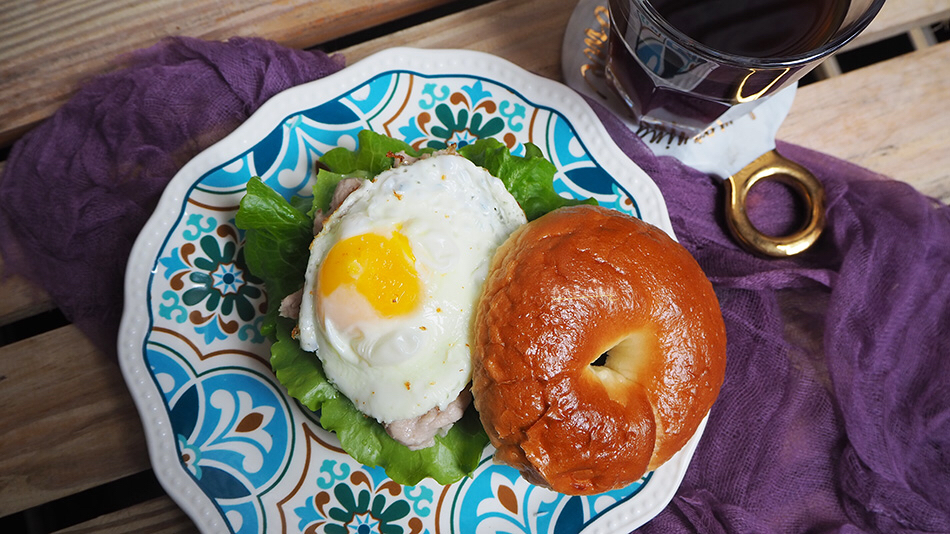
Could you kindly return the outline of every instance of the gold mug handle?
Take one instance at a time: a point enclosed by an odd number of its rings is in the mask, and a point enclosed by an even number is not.
[[[813,174],[802,166],[781,156],[775,149],[764,154],[732,176],[726,179],[726,220],[731,233],[743,246],[754,252],[773,257],[788,257],[799,253],[811,247],[818,238],[825,227],[825,193],[822,185]],[[764,180],[775,180],[791,187],[803,197],[808,213],[808,217],[803,227],[787,236],[767,236],[754,227],[746,210],[746,201],[748,193],[755,184]]]

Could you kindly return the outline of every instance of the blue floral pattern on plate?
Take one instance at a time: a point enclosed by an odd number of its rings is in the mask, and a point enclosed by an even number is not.
[[[446,487],[427,480],[414,487],[403,487],[388,479],[383,471],[356,463],[340,449],[335,437],[314,423],[314,416],[289,399],[268,366],[269,344],[259,332],[268,299],[262,283],[247,270],[242,251],[243,235],[233,220],[247,181],[255,175],[286,197],[309,195],[318,157],[335,146],[355,147],[358,131],[369,129],[404,140],[416,147],[462,146],[482,137],[494,137],[521,155],[527,142],[537,144],[558,169],[554,186],[563,197],[596,198],[600,204],[643,218],[670,231],[662,200],[651,181],[612,145],[607,148],[592,112],[559,85],[530,75],[497,58],[470,52],[453,52],[452,62],[440,51],[413,51],[420,59],[408,60],[396,50],[377,55],[335,75],[281,94],[231,136],[198,157],[175,178],[132,253],[127,284],[130,305],[124,317],[120,353],[126,377],[143,417],[158,476],[170,492],[205,531],[247,532],[379,532],[383,534],[453,532],[576,532],[612,513],[628,528],[642,521],[639,501],[669,498],[679,479],[653,474],[625,489],[591,497],[567,497],[527,483],[511,468],[491,464],[489,449],[475,476]],[[522,85],[540,85],[542,93],[531,99],[519,90]],[[570,104],[571,117],[557,109],[563,98]],[[483,64],[461,66],[457,57]]]

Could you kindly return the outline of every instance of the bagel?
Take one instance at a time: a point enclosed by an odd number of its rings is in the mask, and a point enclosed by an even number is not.
[[[475,315],[472,394],[483,425],[496,451],[494,461],[516,467],[529,482],[569,495],[596,494],[629,485],[670,459],[690,439],[716,399],[725,374],[725,327],[711,284],[691,255],[663,231],[640,220],[606,208],[586,205],[558,209],[519,228],[496,250]]]

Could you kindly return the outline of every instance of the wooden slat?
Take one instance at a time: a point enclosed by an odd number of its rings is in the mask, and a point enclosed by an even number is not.
[[[0,295],[4,296],[0,300],[0,326],[4,326],[19,320],[53,309],[55,305],[47,293],[20,276],[8,275],[3,257],[0,257]],[[0,160],[0,175],[1,177],[6,163]]]
[[[97,351],[75,327],[67,326],[0,348],[0,497],[0,517],[149,469],[149,462],[141,423],[116,361]]]
[[[19,320],[54,309],[55,305],[47,293],[20,276],[5,276],[3,257],[0,257],[0,303],[0,326],[4,326]]]
[[[38,314],[53,309],[55,305],[47,293],[20,276],[11,276],[6,271],[4,260],[0,256],[0,294],[4,298],[0,298],[0,326],[5,326],[18,320]],[[2,175],[6,162],[0,160],[0,177]]]
[[[56,532],[55,534],[87,534],[107,532],[111,534],[187,534],[198,532],[197,528],[186,514],[169,497],[165,496],[148,501]]]
[[[220,40],[236,35],[265,37],[293,47],[308,47],[453,0],[396,0],[385,2],[354,0],[343,2],[293,0],[269,2],[206,0],[196,2],[81,0],[42,3],[1,0],[0,9],[0,145],[10,143],[33,124],[51,114],[85,78],[108,69],[117,55],[153,44],[167,35],[186,35]],[[479,25],[491,24],[491,31],[480,34],[452,31],[436,36],[415,28],[411,42],[419,46],[464,47],[474,41],[477,49],[489,49],[505,57],[529,55],[532,50],[557,50],[559,43],[559,33],[576,2],[561,0],[557,2],[499,2],[482,8],[482,14],[496,8],[493,18],[474,13]],[[865,43],[950,17],[950,0],[905,0],[887,3],[879,16],[855,43]],[[529,43],[543,43],[541,48],[517,45],[522,38]],[[464,23],[466,13],[454,18]],[[556,67],[556,62],[548,62],[547,66]]]
[[[863,33],[857,37],[846,48],[852,48],[885,39],[924,26],[947,21],[950,17],[950,0],[887,0],[878,15]]]
[[[938,41],[936,34],[932,27],[928,26],[926,27],[916,28],[909,31],[908,35],[915,50],[935,45]]]
[[[503,0],[442,19],[407,29],[379,39],[342,50],[350,63],[383,49],[395,46],[412,46],[424,48],[464,48],[491,52],[544,76],[560,80],[560,44],[566,23],[576,5],[574,0]],[[856,46],[883,39],[925,25],[950,19],[950,0],[894,0],[887,2],[873,22],[851,45]],[[497,28],[500,24],[504,27],[501,32]]]
[[[364,43],[341,50],[350,64],[381,50],[397,46],[408,46],[420,48],[456,48],[485,51],[506,59],[535,73],[554,79],[560,79],[560,63],[561,43],[566,25],[576,5],[576,0],[501,0],[423,24]]]
[[[950,85],[947,81],[947,67],[950,63],[950,42],[946,42],[804,87],[798,91],[792,110],[778,133],[779,138],[827,153],[908,183],[928,195],[950,202],[950,151],[946,142],[950,135]]]
[[[107,70],[118,55],[154,44],[166,36],[178,35],[224,40],[234,36],[264,37],[295,48],[305,48],[453,1],[449,0],[358,0],[336,1],[290,0],[266,2],[247,0],[140,1],[136,0],[64,0],[52,2],[26,2],[19,0],[0,0],[0,146],[8,144],[32,125],[49,115],[65,101],[83,79]]]

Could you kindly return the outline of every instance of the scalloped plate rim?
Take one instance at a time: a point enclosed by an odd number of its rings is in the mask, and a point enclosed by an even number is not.
[[[124,308],[117,342],[120,367],[142,421],[151,463],[157,478],[168,494],[195,523],[202,532],[216,532],[224,528],[218,508],[187,474],[178,457],[166,407],[143,358],[150,321],[147,306],[147,289],[157,262],[156,253],[167,239],[171,221],[178,221],[189,192],[207,172],[247,151],[253,142],[260,142],[260,131],[272,131],[290,114],[319,105],[386,71],[411,70],[430,76],[472,76],[497,82],[517,92],[519,96],[539,107],[546,105],[561,115],[590,148],[595,140],[598,146],[590,151],[603,167],[627,165],[654,197],[655,206],[646,206],[650,221],[675,238],[663,198],[655,183],[619,149],[584,98],[561,83],[532,73],[502,58],[482,52],[451,49],[423,49],[399,47],[380,51],[328,76],[287,89],[271,98],[230,134],[204,150],[183,166],[167,185],[154,211],[136,239],[129,257],[125,278]],[[617,504],[591,520],[582,531],[588,534],[615,532],[617,528],[633,529],[645,523],[665,508],[681,482],[706,423],[705,418],[688,444],[668,462],[655,471],[650,487],[660,491],[650,499],[628,499]],[[474,74],[465,63],[486,65],[499,79],[483,73]],[[549,100],[561,100],[553,106]]]

